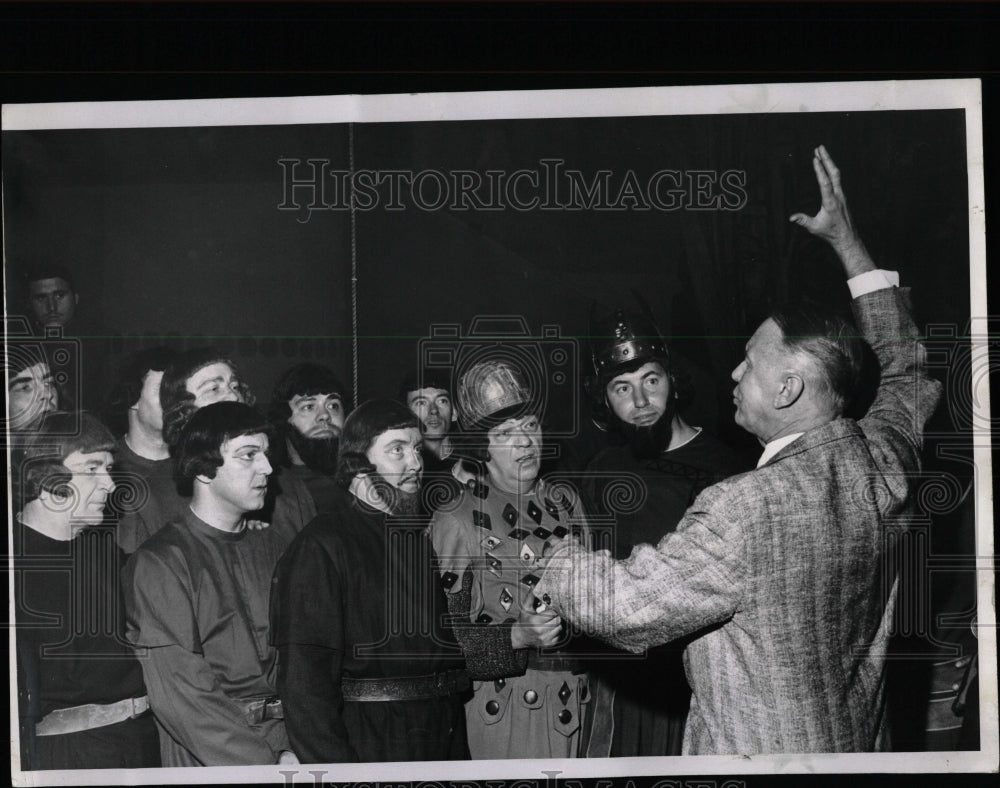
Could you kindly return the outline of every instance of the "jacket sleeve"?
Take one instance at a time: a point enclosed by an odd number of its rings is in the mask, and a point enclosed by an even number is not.
[[[125,567],[129,640],[136,646],[152,709],[166,733],[205,766],[275,764],[278,756],[255,725],[247,719],[244,708],[225,693],[212,667],[199,651],[200,643],[194,622],[191,593],[181,578],[157,556],[140,549]]]
[[[879,360],[881,378],[877,393],[866,415],[859,423],[867,438],[876,464],[883,470],[886,488],[891,491],[895,507],[908,496],[910,486],[909,473],[919,470],[923,428],[933,413],[941,395],[941,385],[926,375],[925,368],[925,350],[916,337],[917,331],[910,314],[907,289],[893,287],[878,290],[859,297],[852,304],[858,325]]]
[[[577,538],[564,538],[542,562],[544,570],[534,592],[586,632],[618,647],[638,653],[651,646],[662,644],[730,618],[738,609],[745,585],[746,557],[744,532],[733,524],[739,523],[740,505],[729,492],[730,483],[723,482],[701,493],[673,533],[667,534],[657,546],[638,544],[626,560],[615,561],[608,550],[589,551]]]

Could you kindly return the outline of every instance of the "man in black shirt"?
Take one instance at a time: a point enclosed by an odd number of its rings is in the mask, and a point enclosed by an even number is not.
[[[703,489],[743,469],[735,453],[722,443],[686,421],[680,410],[688,393],[674,373],[670,352],[644,303],[638,313],[619,307],[602,317],[591,315],[591,375],[586,383],[596,424],[623,435],[626,445],[610,446],[597,454],[587,466],[582,488],[611,529],[608,547],[616,558],[626,558],[637,543],[655,544],[675,528],[688,507]],[[641,660],[621,652],[621,659],[599,660],[591,667],[598,693],[613,693],[614,725],[610,756],[658,756],[679,754],[690,696],[681,659],[683,644],[674,643],[648,652]]]
[[[150,714],[140,666],[124,638],[124,621],[119,572],[125,558],[116,544],[113,524],[104,523],[104,509],[115,486],[110,475],[116,446],[112,435],[94,418],[82,413],[59,413],[48,416],[27,448],[19,479],[22,506],[14,526],[21,765],[23,769],[58,769],[147,767],[160,765],[156,727]]]

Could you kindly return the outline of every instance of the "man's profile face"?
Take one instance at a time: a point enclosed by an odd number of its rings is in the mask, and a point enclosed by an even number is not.
[[[452,402],[448,391],[438,388],[428,387],[412,391],[407,394],[406,403],[410,409],[421,421],[425,440],[442,440],[448,433],[454,419]]]
[[[733,397],[736,408],[735,420],[738,425],[765,442],[770,439],[775,412],[774,401],[780,390],[782,374],[786,367],[787,354],[783,342],[783,333],[775,321],[769,318],[757,330],[746,345],[744,360],[734,370],[731,377],[737,383]]]
[[[73,510],[70,518],[73,523],[88,524],[101,523],[108,498],[115,488],[110,472],[113,466],[113,454],[108,451],[88,452],[74,451],[63,460],[63,464],[71,473],[69,485],[73,503]]]
[[[669,377],[660,363],[655,361],[646,363],[634,371],[618,374],[608,382],[605,390],[608,403],[615,415],[623,422],[640,427],[651,427],[666,410],[672,394]]]
[[[238,436],[222,444],[219,451],[224,461],[212,479],[198,478],[208,482],[210,493],[215,499],[224,503],[232,510],[244,513],[257,510],[263,507],[272,468],[266,454],[269,447],[268,437],[262,433]]]
[[[541,468],[542,431],[539,419],[534,414],[507,420],[489,430],[488,434],[490,459],[487,463],[487,469],[493,479],[499,479],[502,486],[509,488],[512,483],[518,481],[530,483],[536,479]]]
[[[422,440],[419,427],[386,430],[375,438],[366,455],[370,463],[375,466],[376,472],[389,484],[405,493],[413,494],[419,491],[421,480],[420,475],[423,465],[421,454]]]
[[[162,409],[159,395],[161,382],[164,374],[162,370],[149,370],[144,377],[142,388],[139,398],[132,408],[136,411],[139,422],[149,429],[156,431],[162,430],[163,423],[162,418]]]
[[[340,436],[345,419],[345,413],[340,394],[332,394],[295,395],[287,402],[291,413],[288,422],[304,437],[315,439],[326,439]]]
[[[37,423],[45,413],[56,410],[58,406],[58,396],[53,377],[47,362],[40,362],[17,373],[10,381],[8,393],[8,404],[10,416],[10,429],[16,431],[27,430]]]
[[[194,404],[197,409],[218,402],[244,402],[239,380],[234,371],[227,363],[219,361],[207,365],[196,371],[185,381],[185,389],[195,397]]]
[[[43,326],[65,327],[73,317],[78,301],[78,296],[72,289],[65,279],[57,277],[37,280],[29,282],[29,301],[37,322]]]

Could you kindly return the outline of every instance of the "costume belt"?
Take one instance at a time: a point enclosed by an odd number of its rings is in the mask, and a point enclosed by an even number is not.
[[[72,733],[103,727],[119,723],[131,718],[136,718],[148,711],[149,707],[148,696],[135,697],[109,704],[88,704],[52,711],[36,724],[35,731],[36,736],[48,736]]]
[[[283,708],[281,699],[276,696],[255,699],[248,701],[244,701],[245,705],[244,710],[247,721],[251,724],[258,724],[266,720],[279,720],[284,719]]]
[[[341,682],[344,701],[363,702],[413,700],[445,696],[466,690],[472,685],[464,669],[456,669],[434,674],[408,677],[360,679],[345,677]]]

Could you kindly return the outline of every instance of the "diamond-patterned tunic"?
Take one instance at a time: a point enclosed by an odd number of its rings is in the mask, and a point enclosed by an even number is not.
[[[489,628],[489,635],[505,629],[503,636],[482,638],[464,636],[456,626],[471,676],[484,680],[474,682],[474,697],[466,706],[471,756],[478,759],[575,757],[579,743],[582,705],[587,699],[586,677],[575,662],[562,655],[515,652],[510,644],[509,628],[517,620],[521,606],[531,609],[537,601],[532,591],[539,578],[536,569],[547,539],[562,537],[585,523],[575,491],[539,482],[531,493],[519,495],[499,489],[488,480],[470,482],[462,495],[436,513],[429,528],[446,591],[455,596],[470,585],[466,573],[471,573],[471,602],[467,617],[473,628]],[[496,653],[505,647],[508,654]]]

